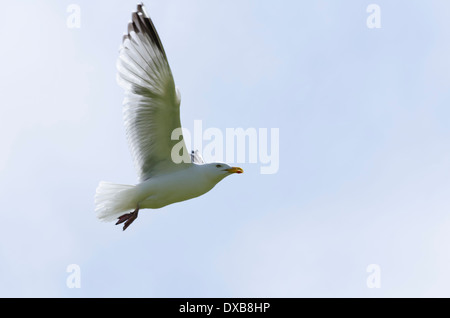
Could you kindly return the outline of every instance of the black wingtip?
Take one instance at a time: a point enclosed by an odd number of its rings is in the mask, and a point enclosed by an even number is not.
[[[149,17],[146,11],[144,4],[141,1],[141,3],[137,5],[137,11],[135,12],[143,14],[145,17]]]
[[[137,34],[142,33],[146,34],[156,46],[165,58],[167,59],[164,49],[155,27],[150,17],[146,12],[144,4],[142,2],[137,5],[137,11],[132,13],[132,21],[128,25],[128,29],[127,31],[129,36],[133,31]],[[127,38],[125,37],[122,39],[124,40]]]

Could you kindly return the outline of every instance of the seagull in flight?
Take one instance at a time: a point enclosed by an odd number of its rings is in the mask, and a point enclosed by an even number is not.
[[[116,225],[124,223],[123,230],[127,229],[132,222],[136,220],[141,209],[158,209],[173,203],[180,202],[200,196],[211,190],[216,184],[229,175],[243,173],[243,169],[218,162],[206,164],[197,150],[188,155],[182,134],[177,141],[171,139],[174,129],[181,129],[180,114],[180,94],[175,84],[163,46],[152,21],[142,3],[137,5],[137,11],[132,13],[132,20],[128,25],[128,30],[123,39],[117,64],[119,85],[125,90],[125,98],[123,104],[124,119],[127,138],[140,182],[134,186],[101,181],[97,187],[95,197],[95,210],[98,218],[103,221],[117,221]]]

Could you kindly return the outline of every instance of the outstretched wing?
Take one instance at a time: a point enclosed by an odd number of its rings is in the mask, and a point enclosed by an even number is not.
[[[128,141],[138,174],[141,182],[152,176],[160,173],[167,169],[176,169],[177,165],[171,160],[171,152],[176,144],[182,143],[181,148],[186,152],[186,147],[182,136],[177,140],[170,139],[175,128],[181,128],[179,107],[180,103],[180,97],[175,85],[165,52],[155,28],[150,18],[146,13],[143,4],[138,4],[137,11],[132,14],[132,20],[128,26],[128,33],[124,36],[117,65],[118,69],[118,82],[126,91],[126,96],[124,102],[124,119]]]

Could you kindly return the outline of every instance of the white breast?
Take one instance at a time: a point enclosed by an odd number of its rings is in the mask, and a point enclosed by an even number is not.
[[[150,208],[154,209],[163,207],[170,204],[183,201],[197,197],[207,192],[213,188],[216,183],[207,178],[196,165],[190,165],[188,168],[169,173],[151,178],[140,185],[142,189],[141,199],[138,205],[142,208]]]

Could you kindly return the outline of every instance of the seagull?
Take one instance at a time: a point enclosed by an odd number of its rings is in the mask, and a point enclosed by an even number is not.
[[[117,221],[116,225],[124,223],[123,230],[125,230],[136,220],[141,209],[158,209],[168,205],[201,196],[211,190],[216,184],[229,175],[244,173],[240,167],[232,167],[222,162],[205,163],[198,151],[187,152],[182,133],[178,140],[172,140],[172,133],[177,129],[181,129],[180,114],[180,94],[175,84],[165,51],[152,21],[142,3],[137,5],[137,11],[132,13],[132,20],[128,25],[128,31],[123,37],[117,64],[118,72],[117,81],[125,91],[123,106],[125,128],[128,142],[139,180],[136,185],[117,184],[101,181],[97,187],[95,197],[95,212],[101,221]]]

